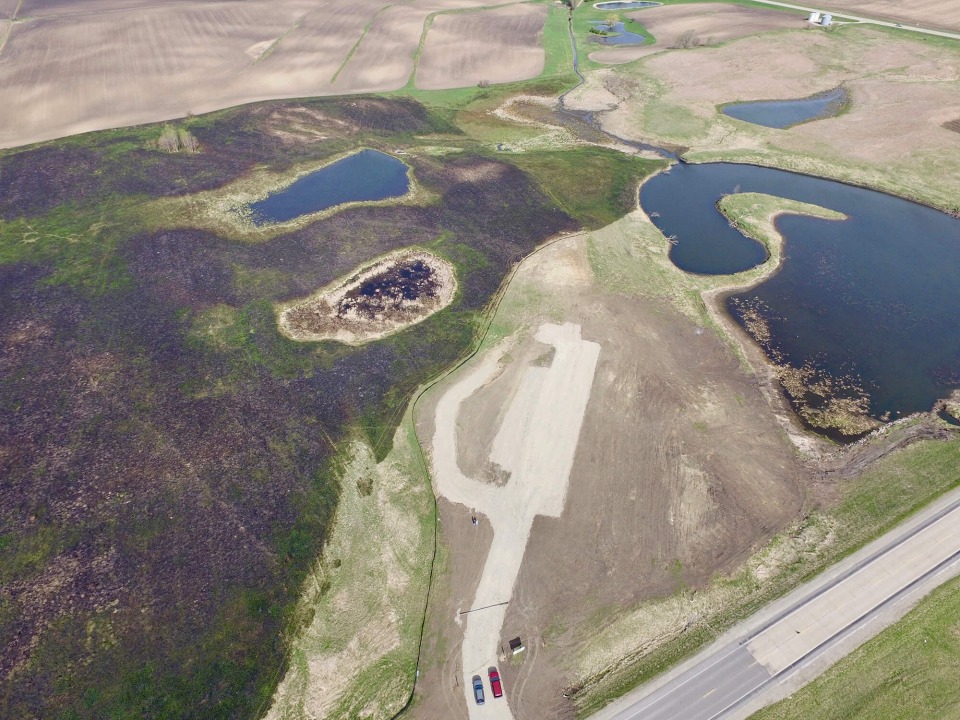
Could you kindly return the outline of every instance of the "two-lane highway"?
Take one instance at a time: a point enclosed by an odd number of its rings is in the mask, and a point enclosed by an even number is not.
[[[804,668],[807,680],[814,662],[820,672],[828,665],[821,657],[828,653],[833,661],[838,651],[847,652],[854,647],[848,640],[856,633],[859,643],[880,630],[919,597],[960,570],[960,491],[951,494],[787,597],[772,614],[767,610],[741,625],[670,677],[641,688],[595,715],[595,720],[718,720],[745,716],[744,707],[762,705],[762,696]]]

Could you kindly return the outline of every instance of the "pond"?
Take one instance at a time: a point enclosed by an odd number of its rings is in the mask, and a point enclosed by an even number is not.
[[[783,129],[806,122],[836,116],[848,101],[848,93],[845,88],[840,87],[832,90],[801,99],[734,103],[722,107],[722,113],[739,120],[772,128]]]
[[[767,257],[763,248],[731,227],[714,205],[725,192],[760,192],[820,205],[846,214],[851,219],[840,222],[784,215],[775,223],[786,241],[780,271],[753,289],[731,295],[726,302],[729,313],[756,338],[775,364],[800,369],[810,384],[831,384],[837,393],[849,392],[868,401],[869,415],[880,420],[929,409],[960,383],[960,220],[933,209],[889,195],[826,180],[756,166],[721,164],[679,165],[647,182],[641,190],[641,206],[666,236],[676,236],[670,255],[677,266],[690,272],[708,274],[730,273],[750,268]],[[756,323],[762,323],[766,337],[757,336]]]
[[[372,201],[404,196],[409,190],[408,166],[397,158],[375,150],[365,149],[300,178],[289,186],[249,206],[253,222],[258,225],[286,222],[300,216],[321,211],[344,203],[362,201]]]
[[[644,0],[609,0],[611,1],[597,3],[593,7],[598,10],[606,11],[635,9],[659,6],[663,4],[659,2],[652,2]]]
[[[591,39],[595,42],[606,45],[639,45],[644,43],[646,39],[643,35],[631,32],[626,30],[624,22],[620,21],[616,21],[612,25],[604,21],[593,21],[591,24],[596,32],[591,33]],[[609,34],[598,34],[596,33],[611,33]]]

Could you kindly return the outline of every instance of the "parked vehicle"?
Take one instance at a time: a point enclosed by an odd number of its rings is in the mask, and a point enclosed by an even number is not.
[[[484,694],[483,683],[481,678],[479,675],[475,675],[472,680],[475,700],[478,705],[483,705],[485,701]]]
[[[494,698],[498,698],[502,697],[503,693],[501,680],[498,672],[495,667],[489,667],[488,672],[492,693]]]

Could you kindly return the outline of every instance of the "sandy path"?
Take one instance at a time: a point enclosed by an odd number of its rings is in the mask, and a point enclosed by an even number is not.
[[[456,423],[461,403],[495,377],[507,348],[504,344],[488,354],[479,365],[446,392],[437,404],[433,445],[433,469],[438,494],[472,509],[490,521],[494,534],[478,589],[465,623],[462,650],[463,685],[470,718],[512,718],[508,704],[491,698],[486,669],[497,664],[500,636],[507,607],[518,574],[535,515],[559,516],[562,512],[569,477],[601,347],[581,338],[580,325],[544,324],[535,339],[556,348],[550,367],[528,366],[493,444],[491,459],[512,474],[503,488],[468,478],[461,472],[457,458]],[[482,676],[489,701],[482,707],[474,703],[471,680],[474,675]]]

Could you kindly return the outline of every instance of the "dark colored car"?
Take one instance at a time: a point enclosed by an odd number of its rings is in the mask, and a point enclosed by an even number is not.
[[[502,697],[503,693],[501,680],[498,672],[495,667],[490,667],[488,670],[489,678],[493,696],[494,698],[498,698]]]
[[[485,701],[484,694],[483,683],[481,678],[479,675],[475,675],[472,680],[474,695],[477,705],[483,705]]]

